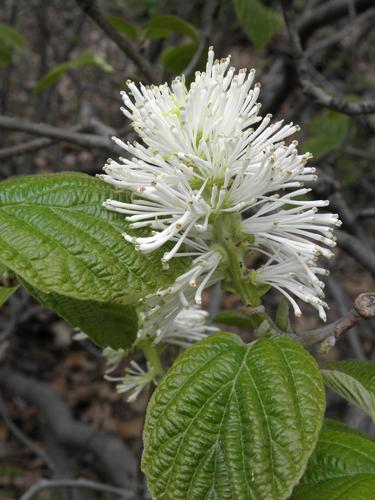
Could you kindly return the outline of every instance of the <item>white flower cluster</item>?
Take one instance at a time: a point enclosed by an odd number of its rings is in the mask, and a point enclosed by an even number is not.
[[[107,360],[107,368],[105,374],[105,379],[112,382],[117,382],[116,388],[119,393],[128,393],[127,402],[134,402],[137,398],[143,389],[153,382],[154,378],[154,374],[152,370],[146,371],[142,369],[136,361],[132,360],[129,367],[125,371],[125,375],[117,377],[112,376],[111,373],[116,370],[122,361],[126,353],[121,349],[118,350],[108,347],[103,350],[103,355]]]
[[[315,180],[314,168],[306,166],[310,154],[298,154],[296,141],[289,142],[288,138],[299,129],[297,125],[271,122],[272,116],[260,117],[258,98],[261,86],[253,83],[255,71],[240,70],[237,74],[230,65],[230,57],[214,62],[214,51],[210,48],[205,72],[197,72],[189,89],[183,77],[176,78],[171,84],[147,87],[128,82],[129,93],[123,93],[124,113],[131,121],[142,142],[126,143],[115,137],[114,141],[128,153],[128,158],[109,160],[101,177],[108,183],[134,192],[131,204],[107,199],[105,207],[125,215],[133,228],[149,227],[153,231],[150,236],[136,238],[125,233],[124,238],[142,252],[150,252],[171,241],[173,246],[163,257],[164,266],[175,256],[193,256],[192,268],[179,278],[171,288],[146,299],[145,303],[152,306],[149,312],[144,313],[141,335],[152,334],[159,339],[175,339],[176,326],[190,326],[197,320],[196,339],[205,333],[201,314],[193,306],[194,301],[200,305],[203,289],[222,278],[222,254],[213,247],[213,220],[222,214],[235,213],[242,215],[242,233],[253,237],[248,249],[259,252],[266,263],[256,270],[257,281],[275,287],[290,301],[297,316],[301,314],[296,298],[312,304],[324,320],[323,284],[317,276],[327,273],[317,263],[319,256],[331,257],[329,248],[335,245],[332,226],[339,224],[337,215],[317,212],[318,208],[328,206],[326,201],[310,201],[306,196],[310,190],[304,187],[304,182]],[[186,333],[178,336],[177,344],[187,340],[181,340]]]

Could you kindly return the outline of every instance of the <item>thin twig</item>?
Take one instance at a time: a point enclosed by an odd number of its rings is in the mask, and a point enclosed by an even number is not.
[[[41,491],[47,489],[70,488],[88,489],[113,494],[119,496],[125,500],[135,500],[135,496],[132,491],[105,484],[82,478],[77,479],[58,479],[52,480],[42,479],[35,484],[26,492],[21,496],[19,500],[32,500]]]
[[[366,233],[361,226],[358,224],[357,219],[355,212],[351,209],[343,196],[340,189],[337,190],[327,197],[333,210],[339,214],[340,218],[344,225],[344,227],[360,240],[364,246],[368,248],[371,252],[371,245],[369,241]]]
[[[375,276],[375,252],[368,248],[364,246],[360,240],[354,236],[349,234],[344,231],[340,230],[336,230],[335,233],[337,240],[338,246],[350,255],[374,276]]]
[[[304,332],[298,334],[288,333],[287,335],[299,341],[303,345],[307,346],[321,343],[330,338],[337,339],[361,321],[371,319],[375,317],[375,293],[362,293],[355,300],[352,309],[340,319],[324,327],[310,331]]]
[[[335,301],[339,315],[344,316],[346,315],[346,311],[350,308],[350,301],[343,287],[332,277],[328,277],[326,281],[327,290],[332,297]],[[359,332],[358,327],[354,326],[351,331],[350,335],[347,336],[348,343],[350,344],[351,349],[355,356],[359,359],[366,360],[367,358],[365,354],[363,349],[362,344],[359,338]]]
[[[47,465],[50,470],[54,471],[56,468],[55,464],[51,458],[40,448],[22,432],[16,424],[11,420],[6,411],[5,405],[3,399],[0,394],[0,414],[2,417],[6,426],[9,430],[14,436],[37,456]]]
[[[120,49],[130,59],[131,59],[138,68],[147,79],[149,83],[158,83],[157,73],[147,60],[146,60],[134,46],[131,41],[123,36],[114,28],[113,28],[99,8],[96,0],[76,0],[81,9],[89,16]]]
[[[302,19],[299,25],[299,31],[301,39],[304,42],[317,30],[342,18],[349,15],[348,0],[333,0],[322,2],[311,12],[307,12],[305,16]],[[358,14],[373,6],[373,0],[354,0],[354,6],[355,10]]]
[[[344,152],[354,156],[356,156],[363,159],[368,161],[375,162],[375,152],[363,150],[349,146],[345,146],[347,147],[344,147]]]
[[[283,56],[274,59],[274,60],[263,80],[263,91],[262,89],[263,109],[264,113],[275,113],[295,87],[295,73],[289,61]],[[348,9],[347,0],[332,0],[315,6],[313,11],[306,14],[302,19],[298,26],[299,34],[303,44],[319,29],[336,22],[348,15]],[[373,6],[373,0],[355,0],[355,9],[358,14]]]
[[[101,135],[81,133],[70,130],[63,129],[44,123],[36,123],[16,118],[0,115],[0,129],[13,130],[19,131],[59,141],[64,141],[88,148],[97,148],[102,149],[119,155],[120,150],[119,149],[110,138],[104,137]]]
[[[314,54],[319,52],[338,42],[349,35],[353,30],[358,28],[362,24],[373,23],[374,18],[375,14],[375,7],[364,12],[353,20],[350,24],[346,25],[341,29],[336,32],[331,36],[318,41],[306,50],[305,55],[310,57]]]
[[[202,27],[200,31],[199,42],[199,46],[190,62],[183,72],[186,78],[190,76],[199,62],[204,51],[209,41],[211,31],[213,16],[215,11],[217,0],[207,0],[205,6],[204,13],[203,11]]]
[[[352,102],[347,100],[342,96],[330,95],[323,86],[312,82],[311,77],[311,73],[308,62],[305,56],[297,26],[295,20],[293,5],[293,0],[281,0],[285,22],[287,26],[295,60],[298,78],[304,93],[312,97],[321,105],[337,111],[351,115],[368,114],[375,112],[375,100],[365,100],[357,102]]]
[[[53,145],[56,141],[48,138],[38,138],[13,146],[1,149],[0,150],[0,160],[4,160],[13,157],[37,151]],[[95,118],[90,118],[72,128],[70,131],[75,132],[91,132],[104,137],[109,138],[116,134],[116,131],[112,128]],[[116,148],[116,144],[111,144],[114,147],[113,152]],[[121,151],[117,150],[115,151],[119,153]],[[121,136],[121,131],[118,132]]]
[[[358,218],[370,218],[375,217],[375,207],[373,208],[367,208],[359,210],[356,214]]]
[[[52,145],[54,141],[48,138],[40,138],[29,141],[13,146],[8,147],[6,148],[0,149],[0,160],[4,160],[13,157],[19,156],[25,154],[34,152]]]
[[[89,452],[94,455],[98,465],[114,483],[121,487],[134,486],[136,465],[133,457],[130,451],[122,441],[105,431],[75,420],[72,416],[70,410],[65,402],[48,384],[40,382],[28,376],[17,373],[10,369],[3,367],[0,371],[0,386],[14,396],[17,396],[35,405],[43,420],[60,444],[70,449]]]

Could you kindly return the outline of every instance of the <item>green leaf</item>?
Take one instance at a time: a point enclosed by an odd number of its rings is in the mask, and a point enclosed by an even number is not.
[[[0,287],[0,306],[1,306],[15,293],[18,288],[18,286],[9,288],[5,287]]]
[[[194,42],[193,44],[183,44],[168,48],[162,53],[161,60],[162,64],[171,71],[175,74],[181,74],[188,65],[193,57],[198,47]]]
[[[2,66],[6,66],[11,63],[12,60],[13,50],[11,47],[5,45],[1,45],[0,43],[0,67]]]
[[[220,333],[195,344],[179,357],[155,391],[148,406],[144,435],[144,450],[142,466],[154,499],[231,499],[281,500],[287,498],[304,471],[307,461],[315,446],[323,418],[324,406],[324,387],[315,361],[298,343],[281,336],[270,339],[260,339],[247,346],[236,335]]]
[[[121,17],[111,15],[107,17],[108,22],[118,31],[123,34],[131,38],[136,38],[137,36],[137,28],[133,25]]]
[[[100,302],[93,300],[79,300],[58,294],[46,294],[22,281],[22,283],[34,298],[47,307],[54,311],[72,326],[80,329],[92,339],[96,344],[102,348],[109,346],[115,349],[122,348],[126,349],[132,346],[137,334],[138,322],[136,308],[130,305],[126,305]]]
[[[22,34],[7,24],[0,21],[0,40],[6,45],[12,48],[22,48],[26,46],[25,40]]]
[[[70,173],[14,177],[0,184],[0,261],[30,285],[44,293],[58,294],[84,301],[124,304],[134,303],[140,298],[159,289],[169,286],[191,261],[178,258],[170,270],[163,270],[161,264],[164,248],[146,255],[139,252],[123,238],[122,233],[141,234],[130,229],[125,217],[101,207],[107,198],[130,202],[130,193],[120,192],[102,181],[84,174]]]
[[[177,33],[185,35],[197,42],[198,40],[198,34],[194,26],[180,17],[172,15],[160,15],[154,17],[144,25],[145,34],[145,38],[150,39],[166,38],[174,33]]]
[[[258,0],[234,0],[235,10],[240,23],[248,36],[256,48],[263,49],[273,36],[280,28],[283,22],[282,17],[273,10],[265,6]]]
[[[341,144],[348,132],[349,126],[349,118],[347,115],[331,110],[324,110],[313,117],[309,124],[310,137],[305,140],[302,145],[303,150],[310,152],[314,155],[315,158],[319,158],[329,153]]]
[[[104,61],[104,59],[95,54],[90,51],[84,51],[78,59],[73,60],[55,65],[53,68],[40,79],[35,88],[35,91],[39,92],[50,86],[55,83],[67,72],[79,67],[90,65],[96,66],[108,73],[113,71],[112,67]]]
[[[325,362],[323,366],[329,369],[323,369],[322,373],[324,381],[330,388],[347,400],[359,407],[369,415],[370,415],[375,424],[375,363],[370,361],[350,360],[345,361],[335,361]]]
[[[317,446],[309,462],[305,473],[300,483],[294,490],[291,500],[373,500],[375,488],[375,442],[358,432],[343,425],[327,420],[322,429]]]
[[[249,317],[236,311],[220,311],[213,320],[213,323],[236,327],[246,331],[252,331],[254,326],[253,323]]]
[[[0,306],[2,306],[16,291],[19,287],[18,284],[17,286],[11,287],[4,286],[0,286]],[[7,267],[0,263],[0,276],[5,275],[3,274],[7,272]]]

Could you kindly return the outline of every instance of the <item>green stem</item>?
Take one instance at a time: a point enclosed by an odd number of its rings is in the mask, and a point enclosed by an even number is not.
[[[260,303],[258,296],[253,286],[246,279],[246,268],[238,247],[231,242],[225,242],[223,245],[228,261],[231,280],[236,290],[240,295],[242,300],[245,305],[258,306]]]
[[[155,373],[155,380],[165,372],[162,365],[159,351],[155,345],[153,344],[151,339],[145,339],[138,344],[144,353],[145,356],[150,369]]]
[[[239,293],[244,304],[252,306],[259,306],[261,303],[256,287],[251,283],[248,270],[246,269],[245,260],[248,242],[246,243],[247,236],[243,234],[242,229],[241,216],[238,214],[231,213],[227,214],[221,214],[214,223],[214,239],[225,254],[228,265],[228,279],[231,283],[234,289]]]

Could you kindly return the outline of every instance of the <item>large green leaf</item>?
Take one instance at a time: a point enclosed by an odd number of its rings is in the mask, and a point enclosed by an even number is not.
[[[41,78],[35,87],[35,91],[39,92],[52,85],[58,81],[64,74],[73,69],[84,66],[91,65],[96,66],[106,72],[112,72],[113,69],[104,59],[90,51],[84,51],[78,58],[73,60],[58,64],[57,64]]]
[[[158,15],[150,19],[144,26],[146,38],[151,39],[165,38],[174,33],[177,33],[185,35],[197,42],[198,40],[198,35],[194,26],[180,17],[173,15]]]
[[[156,500],[179,499],[281,500],[287,498],[303,473],[308,459],[315,447],[324,412],[324,390],[322,380],[314,359],[297,343],[285,337],[258,340],[249,345],[243,344],[237,335],[220,333],[197,343],[178,358],[154,393],[148,408],[145,426],[142,466],[148,480],[149,487]]]
[[[22,282],[26,289],[30,292],[33,297],[47,307],[53,310],[71,325],[81,330],[86,334],[99,346],[103,348],[109,346],[115,349],[122,348],[127,349],[132,345],[136,337],[138,322],[137,313],[134,306],[118,304],[98,302],[94,300],[79,300],[69,297],[57,294],[46,294],[32,287],[26,283]]]
[[[309,124],[310,137],[305,140],[302,145],[303,150],[307,151],[313,154],[315,158],[319,158],[331,152],[341,144],[348,132],[349,128],[349,117],[344,114],[330,110],[324,110],[313,117]]]
[[[186,261],[177,259],[168,271],[162,269],[161,258],[165,249],[145,255],[137,251],[132,244],[126,242],[122,236],[123,231],[132,233],[124,216],[109,211],[102,207],[103,201],[110,198],[129,202],[129,194],[118,191],[102,181],[83,174],[63,173],[12,178],[0,184],[0,261],[30,285],[42,292],[62,295],[80,300],[122,304],[134,303],[140,298],[161,288],[167,287],[186,266]]]
[[[292,496],[292,500],[373,500],[375,496],[375,442],[360,433],[335,422],[327,420],[322,429],[317,446],[309,462],[305,473],[300,483],[295,489]]]
[[[371,416],[375,423],[375,363],[370,361],[350,360],[345,361],[335,361],[325,362],[324,367],[328,368],[322,370],[324,382],[333,390],[352,403],[358,406]]]
[[[273,10],[265,6],[258,0],[234,0],[234,3],[237,16],[244,30],[256,48],[263,48],[273,36],[280,28],[282,24],[282,17]]]

